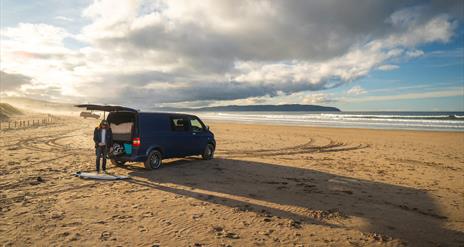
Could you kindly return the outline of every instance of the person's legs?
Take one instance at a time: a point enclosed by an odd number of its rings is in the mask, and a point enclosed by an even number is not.
[[[96,171],[99,172],[100,170],[100,157],[102,154],[101,147],[97,146],[96,149]]]
[[[107,148],[105,147],[100,148],[102,149],[102,161],[103,159],[102,164],[102,169],[105,173],[106,169],[106,164],[107,158],[106,160],[107,154]]]

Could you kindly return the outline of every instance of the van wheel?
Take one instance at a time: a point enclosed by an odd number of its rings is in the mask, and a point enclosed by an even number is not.
[[[116,166],[123,166],[126,162],[126,161],[111,159],[111,163]]]
[[[155,151],[151,151],[147,159],[144,163],[145,168],[149,170],[158,169],[162,164],[162,154],[157,150],[153,150]]]
[[[214,146],[212,144],[208,144],[205,149],[202,155],[202,158],[205,160],[209,160],[213,159],[214,155],[214,150],[215,152]]]

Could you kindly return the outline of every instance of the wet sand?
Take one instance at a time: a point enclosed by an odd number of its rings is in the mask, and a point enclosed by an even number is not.
[[[79,179],[70,175],[77,171],[89,171],[94,169],[94,153],[91,133],[98,121],[74,118],[63,120],[61,124],[14,130],[2,130],[0,148],[0,244],[8,246],[155,246],[411,246],[464,246],[464,133],[320,128],[268,125],[232,124],[209,122],[217,141],[216,159],[205,162],[197,157],[167,160],[161,169],[147,172],[140,163],[133,163],[121,168],[109,165],[109,173],[129,175],[133,178],[126,181],[99,181]]]

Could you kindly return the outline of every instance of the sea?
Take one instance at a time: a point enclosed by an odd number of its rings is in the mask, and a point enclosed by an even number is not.
[[[247,112],[197,112],[195,114],[206,120],[215,120],[245,123],[257,123],[272,124],[325,127],[346,128],[390,129],[417,130],[442,131],[464,131],[464,112],[353,112],[346,111],[342,112]]]

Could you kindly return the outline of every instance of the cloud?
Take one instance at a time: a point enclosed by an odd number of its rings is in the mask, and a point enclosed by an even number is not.
[[[312,94],[305,97],[304,97],[302,102],[306,104],[319,104],[336,102],[337,100],[332,98],[329,94],[321,93],[315,93],[317,94]]]
[[[380,95],[360,97],[348,99],[345,101],[350,102],[363,102],[378,101],[401,100],[422,99],[431,98],[450,97],[459,96],[464,97],[464,87],[452,87],[450,88],[446,88],[439,90],[417,93],[408,93],[393,95]]]
[[[75,20],[73,19],[68,17],[62,16],[56,16],[55,19],[68,22],[72,22]]]
[[[447,42],[452,35],[454,27],[448,16],[439,14],[422,19],[425,8],[406,8],[390,13],[386,11],[383,4],[366,4],[370,11],[379,14],[379,19],[371,20],[357,19],[359,9],[352,8],[348,14],[336,16],[335,24],[327,23],[323,15],[331,9],[339,8],[339,3],[285,4],[263,1],[257,3],[243,2],[244,14],[236,6],[216,1],[191,6],[174,1],[145,6],[128,3],[115,8],[129,10],[109,12],[102,1],[95,3],[84,12],[86,16],[93,18],[94,22],[83,30],[83,38],[98,47],[109,44],[122,50],[130,50],[135,54],[143,54],[157,73],[149,70],[143,77],[156,83],[158,77],[163,75],[164,83],[177,84],[179,71],[187,71],[190,78],[183,78],[183,87],[172,86],[170,95],[157,97],[158,102],[171,102],[189,100],[226,100],[269,95],[277,95],[279,91],[287,94],[310,90],[321,90],[338,86],[365,76],[373,69],[392,59],[411,56],[419,51],[414,46],[429,42]],[[367,35],[373,35],[370,40],[362,41]],[[144,71],[138,71],[134,74],[143,75]],[[133,92],[134,85],[127,85]],[[126,62],[135,58],[128,56]],[[197,81],[208,81],[207,85]],[[304,10],[314,14],[309,16]],[[323,30],[334,30],[330,33]]]
[[[387,1],[330,1],[206,1],[191,3],[183,1],[118,1],[100,0],[92,3],[82,13],[82,17],[87,19],[88,24],[75,34],[51,25],[22,23],[16,27],[2,28],[2,59],[9,71],[34,78],[35,87],[60,87],[62,96],[72,96],[87,101],[133,104],[157,104],[183,102],[229,101],[265,97],[281,97],[301,92],[323,90],[336,87],[366,76],[374,69],[392,68],[391,62],[410,59],[424,54],[417,46],[434,42],[447,42],[453,37],[457,23],[455,18],[462,18],[449,7],[459,5],[452,1],[448,4]],[[78,39],[85,47],[69,48],[65,39]]]
[[[353,87],[347,91],[347,94],[352,95],[358,95],[365,94],[368,92],[360,86],[355,86]]]
[[[406,56],[410,58],[416,58],[421,56],[424,55],[424,52],[420,50],[412,49],[414,50],[410,50],[406,52]]]
[[[44,52],[57,52],[65,50],[63,43],[63,39],[70,36],[70,35],[65,29],[58,27],[46,24],[19,23],[17,27],[10,27],[2,28],[0,35],[2,39],[1,47],[8,52],[12,51],[10,50],[37,52],[37,51]]]
[[[38,83],[31,78],[27,76],[19,74],[13,74],[0,71],[0,96],[14,96],[29,97],[38,99],[49,100],[59,100],[62,102],[72,100],[78,100],[75,98],[71,98],[63,99],[62,87],[50,85],[46,85]]]
[[[460,59],[464,58],[464,47],[458,47],[458,48],[447,50],[438,50],[430,52],[427,55],[427,57],[440,58],[456,58]]]
[[[385,64],[380,66],[376,69],[383,71],[388,71],[395,70],[401,68],[397,65],[387,64]]]
[[[22,85],[29,84],[31,80],[32,79],[28,77],[23,75],[17,74],[10,74],[3,71],[0,71],[0,93],[4,93],[5,92],[19,89]]]
[[[88,67],[83,71],[76,68],[87,63],[85,55],[79,51],[73,50],[65,46],[65,39],[69,39],[74,38],[72,34],[62,28],[46,24],[19,23],[17,27],[10,27],[2,28],[0,45],[2,64],[2,70],[15,74],[19,74],[26,77],[31,78],[30,82],[17,89],[17,94],[28,95],[34,96],[35,91],[37,97],[45,97],[39,92],[43,91],[35,89],[55,88],[50,96],[54,95],[57,90],[63,93],[60,97],[73,97],[79,94],[73,90],[73,86],[82,83],[85,79],[81,76],[82,72],[89,73]]]

